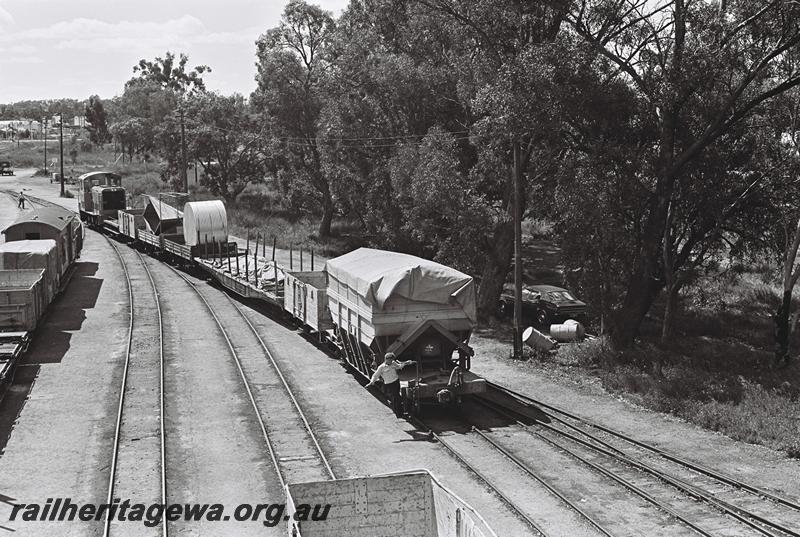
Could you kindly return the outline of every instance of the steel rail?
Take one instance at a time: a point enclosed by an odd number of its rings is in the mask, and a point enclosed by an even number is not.
[[[747,509],[718,498],[704,490],[682,479],[670,475],[630,456],[600,438],[570,424],[553,415],[547,414],[552,418],[593,441],[596,445],[565,431],[559,429],[549,424],[538,421],[539,426],[567,438],[587,448],[594,450],[651,475],[661,480],[697,500],[706,502],[767,537],[778,537],[773,533],[764,527],[768,527],[793,537],[800,537],[800,533],[778,522],[772,521]],[[519,425],[526,429],[530,430],[530,426],[517,420]],[[519,413],[509,409],[504,410]]]
[[[110,468],[107,504],[112,504],[115,487],[118,460],[127,381],[131,358],[131,350],[135,312],[132,284],[127,264],[124,260],[116,244],[108,236],[103,235],[114,250],[122,266],[128,291],[130,308],[128,335],[126,346],[126,354],[118,406],[111,468]],[[166,468],[165,449],[166,451],[164,392],[164,345],[162,312],[157,288],[147,265],[139,252],[135,252],[141,263],[148,277],[156,306],[159,328],[159,410],[160,460],[161,475],[160,480],[161,503],[165,505],[167,496],[166,481]],[[104,521],[103,537],[108,537],[111,532],[111,517],[107,515]],[[169,533],[166,520],[161,520],[162,537],[167,537]]]
[[[121,425],[129,366],[133,333],[134,311],[134,301],[132,288],[132,284],[126,263],[118,249],[109,238],[104,235],[104,237],[112,247],[117,255],[122,266],[128,291],[129,305],[130,305],[128,335],[126,346],[126,351],[118,405],[111,464],[109,475],[107,502],[110,505],[113,499],[121,429]],[[103,536],[108,537],[110,533],[110,517],[106,516],[104,524]]]
[[[158,316],[159,332],[159,342],[160,361],[159,382],[160,388],[159,401],[160,423],[160,448],[161,466],[162,470],[161,475],[161,485],[162,505],[166,505],[167,493],[166,470],[166,444],[165,421],[165,369],[164,346],[163,317],[158,291],[150,270],[140,252],[135,251],[145,269],[147,275],[152,287]],[[162,523],[162,537],[168,537],[168,525],[166,519]]]
[[[542,485],[551,493],[584,518],[597,530],[608,537],[614,537],[613,534],[577,505],[566,497],[543,478],[536,473],[532,468],[503,446],[491,438],[473,425],[472,430],[478,434],[530,476]]]
[[[625,434],[578,416],[559,408],[540,401],[506,387],[487,380],[487,385],[516,398],[525,403],[532,404],[548,409],[590,427],[594,428],[634,445],[658,455],[665,459],[717,480],[730,486],[744,490],[758,496],[764,497],[800,512],[800,503],[753,485],[749,484],[700,464],[669,453],[652,445],[637,440]],[[551,416],[563,423],[566,423],[555,416]],[[616,451],[621,452],[616,448],[612,448]],[[585,434],[586,432],[575,429]]]
[[[753,521],[777,530],[793,537],[800,537],[797,532],[778,523],[769,520],[759,515],[720,499],[691,484],[662,472],[615,449],[603,441],[584,432],[581,432],[601,445],[595,445],[572,434],[558,429],[542,422],[537,423],[544,428],[565,437],[580,445],[598,452],[651,475],[663,481],[669,485],[697,500],[708,503],[767,537],[780,537]],[[568,452],[564,446],[555,442],[536,431],[532,431],[530,426],[517,420],[507,412],[510,410],[493,407],[497,411],[516,421],[519,426]],[[483,404],[496,405],[496,403],[489,403],[484,401]],[[575,456],[581,460],[585,462],[584,458]]]
[[[238,355],[228,334],[217,315],[215,310],[193,282],[180,272],[169,264],[164,264],[171,270],[187,283],[201,300],[214,320],[220,332],[223,336],[242,380],[243,385],[250,401],[260,428],[271,460],[282,488],[286,488],[287,482],[280,465],[271,438],[248,381]]]
[[[477,476],[507,505],[529,525],[543,537],[548,537],[548,533],[534,520],[496,486],[492,481],[473,465],[466,460],[457,450],[418,418],[412,416],[411,420],[415,423],[418,428],[427,430],[430,435],[441,445],[457,459],[460,463]]]
[[[626,454],[614,452],[613,449],[606,449],[610,445],[592,435],[584,433],[587,437],[591,438],[603,447],[598,447],[570,433],[564,432],[548,424],[539,423],[544,428],[566,437],[588,448],[593,449],[603,454],[621,461],[664,481],[674,487],[698,500],[707,502],[766,536],[775,537],[775,534],[756,524],[753,520],[784,533],[793,537],[800,537],[799,533],[779,523],[768,520],[762,516],[723,500],[717,498],[696,486],[659,470]]]
[[[294,406],[302,420],[307,431],[312,440],[327,471],[332,480],[337,480],[336,476],[309,423],[293,392],[281,370],[274,356],[258,332],[249,319],[237,303],[227,293],[223,293],[248,326],[253,334],[259,342],[263,350],[281,381]]]

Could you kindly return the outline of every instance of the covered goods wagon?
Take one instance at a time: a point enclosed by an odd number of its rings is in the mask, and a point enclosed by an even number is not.
[[[80,255],[82,247],[82,227],[79,220],[71,211],[58,207],[39,207],[34,211],[26,211],[14,222],[3,230],[6,242],[49,239],[56,241],[58,256],[58,268],[60,276],[64,276],[74,262]]]
[[[61,275],[59,270],[57,245],[55,241],[47,239],[45,240],[23,240],[4,243],[0,244],[0,270],[44,269],[43,278],[45,285],[46,299],[48,304],[58,292]]]

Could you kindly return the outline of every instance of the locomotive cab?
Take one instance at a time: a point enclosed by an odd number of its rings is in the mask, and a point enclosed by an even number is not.
[[[118,209],[126,209],[126,200],[125,191],[121,186],[121,176],[111,172],[90,172],[79,177],[77,185],[80,191],[79,200],[79,212],[81,220],[95,227],[102,227],[104,221],[108,219],[116,219]]]

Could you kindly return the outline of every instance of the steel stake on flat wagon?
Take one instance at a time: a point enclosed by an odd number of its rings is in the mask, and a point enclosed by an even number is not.
[[[312,247],[311,252],[311,271],[314,271],[314,251]]]
[[[275,262],[276,242],[276,238],[274,235],[273,237],[272,255],[272,259],[273,265]]]
[[[258,266],[257,259],[259,239],[259,232],[256,232],[256,238],[255,247],[253,256],[254,260],[254,284],[258,287],[258,281],[257,276]]]
[[[290,264],[290,270],[293,270],[293,246],[291,242],[289,245],[290,258],[289,262],[290,260],[289,266]]]
[[[300,266],[300,271],[303,271],[303,249],[301,245],[299,250]]]
[[[247,235],[247,239],[245,253],[244,252],[245,260],[245,281],[249,283],[249,254],[250,236],[250,232],[248,228]]]

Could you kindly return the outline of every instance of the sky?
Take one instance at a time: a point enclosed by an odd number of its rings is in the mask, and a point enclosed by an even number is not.
[[[208,89],[228,94],[236,92],[248,95],[255,87],[255,41],[262,33],[278,24],[286,1],[249,0],[0,0],[0,103],[65,97],[83,99],[95,94],[105,99],[121,94],[125,82],[133,76],[132,68],[143,58],[151,60],[167,51],[188,54],[188,66],[209,65],[213,72],[203,75]],[[311,0],[316,4],[338,16],[347,4],[347,0]]]

